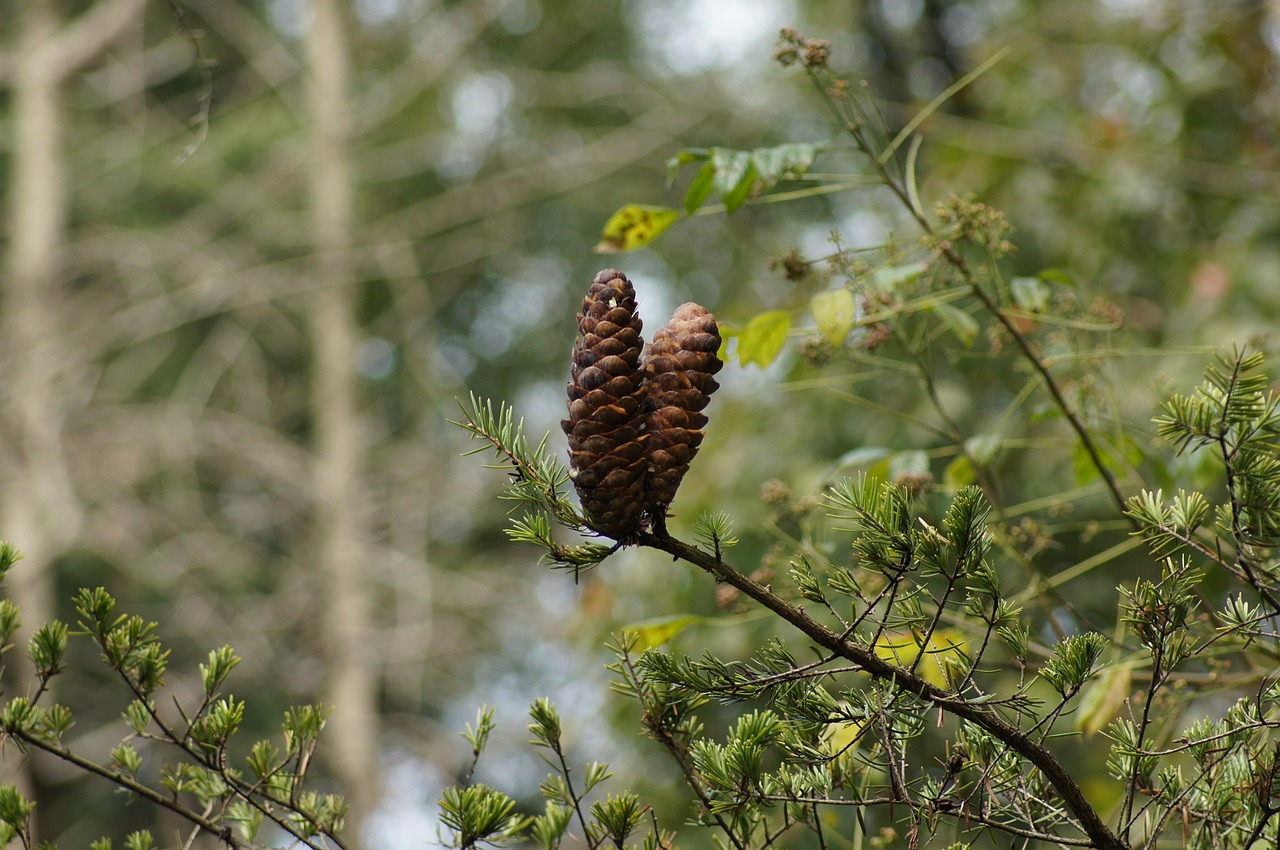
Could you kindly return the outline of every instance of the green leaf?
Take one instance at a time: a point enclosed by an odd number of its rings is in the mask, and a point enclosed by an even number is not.
[[[894,478],[904,474],[921,475],[929,473],[929,461],[927,453],[922,450],[907,450],[893,453],[889,461],[889,473]]]
[[[1046,283],[1054,283],[1073,288],[1077,288],[1077,283],[1074,277],[1068,272],[1064,270],[1055,268],[1042,269],[1035,276]]]
[[[713,188],[715,175],[715,166],[710,162],[706,162],[698,171],[686,192],[683,204],[686,215],[692,215],[703,203],[710,194]]]
[[[796,178],[806,173],[812,164],[817,152],[816,145],[802,143],[786,143],[774,147],[754,149],[751,155],[759,178],[765,180],[780,178]]]
[[[1108,445],[1094,441],[1103,466],[1113,473],[1122,475],[1129,469],[1142,463],[1143,457],[1142,447],[1121,433],[1114,438],[1118,441],[1118,445]],[[1089,454],[1081,443],[1077,442],[1074,447],[1072,457],[1073,475],[1076,486],[1083,486],[1099,478],[1100,473]]]
[[[856,302],[854,294],[850,289],[843,287],[838,289],[818,293],[813,296],[810,303],[810,309],[820,332],[831,344],[837,346],[842,345],[854,324],[856,316]]]
[[[218,649],[209,652],[208,665],[200,664],[199,667],[206,696],[212,697],[215,693],[225,682],[232,669],[240,663],[240,659],[229,645],[224,645]]]
[[[603,230],[600,243],[594,248],[597,253],[612,253],[632,251],[644,247],[679,219],[681,213],[677,210],[658,206],[638,205],[627,205],[618,210],[610,217]]]
[[[1132,666],[1128,664],[1120,664],[1103,671],[1096,679],[1087,683],[1082,690],[1080,708],[1076,718],[1076,727],[1087,736],[1092,736],[1103,729],[1114,720],[1123,708],[1131,690],[1132,684]]]
[[[729,356],[730,341],[741,336],[742,329],[729,323],[723,322],[719,322],[719,330],[721,337],[721,342],[717,353],[718,359],[722,362],[728,362]]]
[[[835,471],[842,471],[852,468],[866,469],[883,462],[887,472],[887,460],[891,453],[889,449],[883,447],[869,446],[865,446],[849,450],[837,460],[835,466]]]
[[[0,541],[0,580],[1,582],[15,564],[24,557],[21,551],[16,548],[13,544],[4,541]]]
[[[891,464],[894,458],[894,453],[886,447],[869,446],[854,449],[844,454],[837,461],[833,473],[844,473],[848,470],[855,469],[859,471],[859,478],[871,484],[876,484],[889,480]]]
[[[970,314],[948,303],[937,303],[932,305],[933,310],[952,333],[967,347],[972,345],[977,336],[979,329],[979,324]]]
[[[871,285],[883,291],[892,292],[900,287],[921,277],[929,266],[922,262],[917,262],[898,266],[891,266],[877,270],[872,276],[870,280]]]
[[[680,168],[689,163],[708,160],[711,151],[701,148],[688,148],[680,151],[666,162],[666,167],[668,174],[668,184],[673,181]]]
[[[741,332],[738,341],[738,357],[742,366],[754,363],[765,369],[778,357],[782,350],[791,325],[791,316],[786,310],[775,310],[760,314],[752,318]]]
[[[959,488],[973,484],[976,480],[976,471],[968,456],[961,454],[954,458],[945,468],[943,474],[943,484],[949,488]]]
[[[969,438],[965,442],[965,449],[967,454],[980,464],[988,464],[992,462],[1000,451],[1000,439],[992,434],[980,434]]]
[[[1038,277],[1015,277],[1010,281],[1011,293],[1017,306],[1029,312],[1041,313],[1046,312],[1049,306],[1050,286]]]
[[[963,487],[975,482],[976,476],[975,462],[980,465],[990,464],[998,454],[1000,446],[999,438],[991,434],[981,434],[968,438],[964,444],[965,451],[952,460],[943,472],[943,483],[950,487]]]
[[[623,627],[636,635],[635,651],[639,652],[664,645],[690,626],[700,623],[704,619],[696,615],[676,615],[627,625]]]
[[[751,153],[722,148],[712,148],[710,163],[714,170],[712,181],[714,190],[724,203],[729,214],[736,211],[746,199],[758,177]]]
[[[752,167],[751,155],[747,152],[723,148],[712,148],[710,162],[713,167],[714,173],[713,187],[717,194],[723,199],[733,193],[743,181]]]

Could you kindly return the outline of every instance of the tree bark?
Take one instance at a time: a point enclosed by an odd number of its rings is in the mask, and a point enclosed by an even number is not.
[[[314,429],[314,562],[321,595],[322,647],[326,664],[326,702],[334,707],[325,740],[329,760],[351,808],[347,833],[354,840],[377,799],[378,731],[375,666],[371,657],[369,584],[361,578],[366,555],[364,500],[361,496],[361,440],[354,359],[357,332],[351,234],[354,223],[352,180],[349,146],[352,118],[347,92],[349,74],[344,25],[338,0],[313,0],[313,22],[306,41],[312,150],[309,167],[315,271],[318,290],[310,314],[313,361],[312,401]]]

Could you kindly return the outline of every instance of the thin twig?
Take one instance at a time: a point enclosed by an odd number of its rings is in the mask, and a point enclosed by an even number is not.
[[[687,562],[735,588],[776,614],[820,646],[859,665],[865,672],[894,688],[913,695],[949,713],[973,723],[1030,761],[1057,790],[1065,806],[1079,820],[1081,827],[1099,850],[1127,850],[1127,845],[1110,829],[1087,799],[1072,775],[1052,752],[1007,721],[988,706],[976,704],[941,689],[919,676],[890,663],[868,649],[840,637],[804,611],[725,563],[691,545],[672,537],[659,537],[643,531],[639,538],[640,545],[659,550]]]
[[[208,135],[213,94],[213,78],[212,71],[217,62],[204,56],[201,42],[204,34],[192,28],[187,19],[185,10],[177,0],[168,0],[168,4],[176,19],[179,28],[190,44],[194,53],[194,63],[199,68],[201,79],[201,87],[197,98],[198,108],[190,123],[195,127],[191,140],[175,158],[174,166],[181,165],[198,150]]]

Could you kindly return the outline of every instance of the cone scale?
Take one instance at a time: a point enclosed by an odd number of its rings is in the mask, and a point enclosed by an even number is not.
[[[620,272],[608,268],[596,274],[578,316],[578,336],[573,349],[567,393],[569,417],[561,422],[569,444],[571,476],[585,512],[600,530],[622,542],[631,542],[642,526],[644,503],[644,481],[648,464],[644,451],[646,398],[641,361],[643,345],[641,320],[637,313],[633,284]]]
[[[685,303],[645,348],[634,288],[624,274],[612,268],[597,273],[578,313],[578,335],[573,348],[567,393],[569,416],[561,423],[568,440],[571,477],[587,517],[597,529],[622,543],[634,542],[641,530],[651,527],[663,532],[668,507],[700,444],[707,418],[703,411],[718,384],[712,376],[723,366],[717,355],[721,340],[714,316],[699,304]]]
[[[713,376],[723,366],[717,355],[721,340],[715,317],[702,306],[689,302],[678,308],[669,323],[655,334],[646,350],[645,378],[650,400],[646,421],[648,467],[646,483],[646,511],[656,526],[660,527],[678,487],[701,443],[708,418],[703,412],[718,384]]]

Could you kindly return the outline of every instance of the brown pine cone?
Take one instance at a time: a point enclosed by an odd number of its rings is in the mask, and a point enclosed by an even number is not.
[[[668,324],[656,333],[646,349],[645,371],[651,407],[646,417],[647,451],[649,466],[646,488],[646,512],[657,528],[661,528],[669,505],[702,440],[707,417],[702,411],[719,385],[712,376],[723,366],[717,354],[721,341],[715,317],[699,304],[687,303],[679,307]]]
[[[569,418],[561,421],[570,450],[570,474],[586,514],[600,530],[623,542],[630,542],[641,527],[644,508],[644,481],[648,464],[645,452],[645,390],[640,362],[643,343],[634,289],[630,281],[618,270],[604,269],[595,276],[578,317],[579,335],[573,348],[570,380],[567,385]]]

